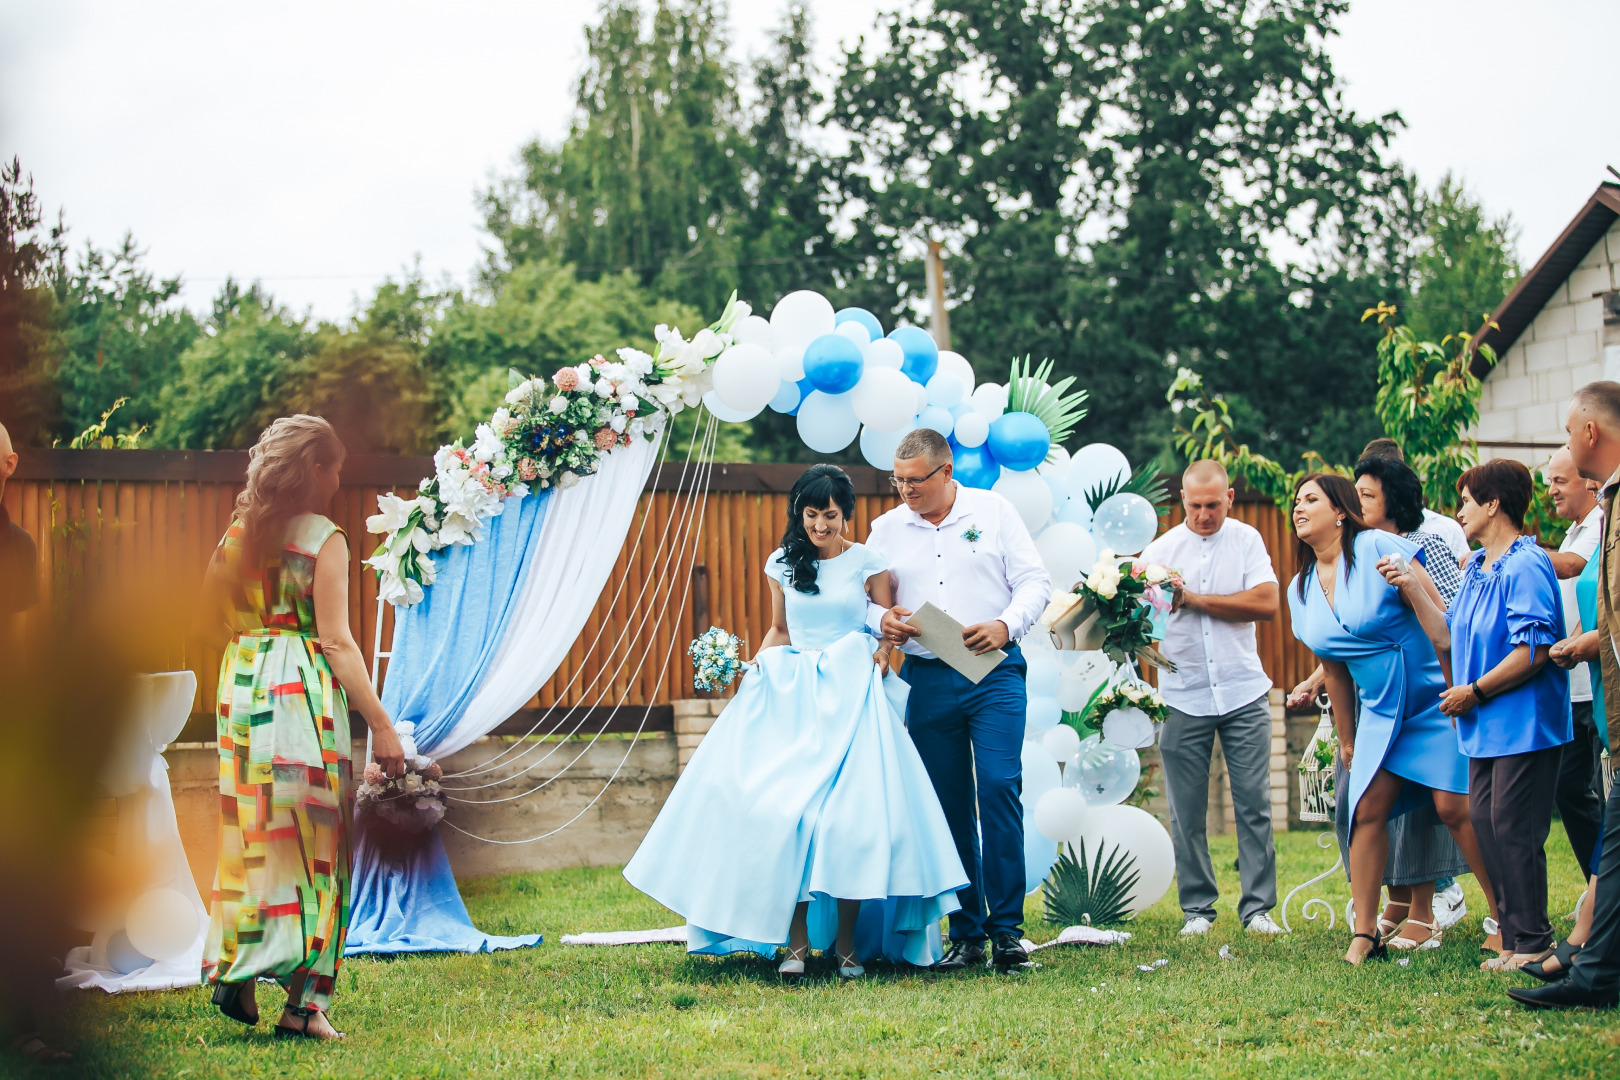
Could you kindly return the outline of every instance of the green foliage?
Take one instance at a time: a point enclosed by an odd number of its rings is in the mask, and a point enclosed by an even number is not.
[[[1132,476],[1123,481],[1115,479],[1100,484],[1087,491],[1085,495],[1089,506],[1094,511],[1113,494],[1130,493],[1140,495],[1154,506],[1160,517],[1168,514],[1170,494],[1167,481],[1161,474],[1161,469],[1157,462],[1149,461],[1137,469]]]
[[[1086,845],[1083,839],[1078,845],[1078,853],[1066,852],[1060,855],[1042,889],[1045,906],[1045,919],[1049,924],[1061,926],[1085,925],[1102,927],[1121,924],[1131,919],[1129,907],[1131,893],[1139,879],[1135,856],[1117,845],[1105,861],[1103,845],[1099,843],[1095,858],[1088,863]]]
[[[1377,349],[1379,386],[1374,405],[1387,435],[1401,447],[1407,461],[1422,479],[1425,503],[1436,510],[1451,510],[1458,505],[1457,481],[1465,470],[1478,463],[1477,444],[1464,434],[1477,422],[1481,383],[1472,371],[1468,332],[1449,334],[1438,343],[1419,340],[1410,327],[1395,323],[1396,308],[1382,302],[1362,315],[1364,320],[1373,318],[1386,329]],[[1480,346],[1479,353],[1490,364],[1495,364],[1495,352],[1488,346]]]
[[[15,446],[45,444],[56,424],[60,408],[60,394],[54,380],[61,347],[54,329],[56,315],[53,295],[47,286],[53,261],[58,250],[59,233],[40,236],[41,214],[31,175],[25,181],[18,158],[0,166],[0,423],[5,425]]]
[[[1522,273],[1515,252],[1518,230],[1508,215],[1492,219],[1458,179],[1447,172],[1433,193],[1420,197],[1419,210],[1423,231],[1413,266],[1412,300],[1406,305],[1406,324],[1418,340],[1434,341],[1494,311]]]
[[[1008,396],[1007,411],[1024,411],[1036,416],[1047,427],[1052,447],[1059,447],[1070,438],[1076,423],[1085,417],[1087,411],[1083,404],[1088,396],[1085,390],[1067,393],[1076,380],[1072,375],[1061,379],[1054,384],[1048,385],[1054,361],[1044,360],[1032,376],[1030,372],[1030,358],[1027,354],[1022,360],[1014,358],[1007,384]]]
[[[112,415],[127,403],[127,399],[119,398],[101,416],[98,422],[86,428],[69,442],[69,449],[138,449],[140,439],[146,429],[144,425],[132,432],[108,435],[106,429]]]

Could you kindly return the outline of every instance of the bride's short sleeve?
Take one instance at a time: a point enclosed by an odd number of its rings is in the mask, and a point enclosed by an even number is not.
[[[890,569],[888,561],[881,553],[870,547],[862,545],[861,553],[863,561],[861,573],[861,580],[865,581],[875,575]]]
[[[763,571],[768,577],[776,581],[785,588],[790,570],[783,560],[783,552],[780,548],[772,552],[766,563]]]

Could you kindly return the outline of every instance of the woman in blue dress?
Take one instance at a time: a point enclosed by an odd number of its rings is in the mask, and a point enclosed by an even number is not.
[[[792,488],[783,545],[767,562],[773,622],[736,694],[696,751],[624,874],[630,884],[687,919],[689,952],[716,955],[748,950],[770,958],[786,945],[782,975],[802,976],[809,948],[834,949],[841,978],[861,977],[862,961],[882,957],[930,967],[941,955],[938,921],[959,908],[956,893],[968,880],[934,789],[903,723],[907,685],[889,671],[889,646],[872,638],[865,624],[868,599],[886,608],[894,604],[887,566],[873,551],[844,537],[854,506],[854,488],[846,473],[832,465],[816,465]]]
[[[1438,592],[1423,568],[1421,547],[1394,534],[1367,528],[1359,514],[1359,496],[1348,479],[1321,473],[1303,480],[1296,490],[1293,518],[1302,569],[1287,590],[1294,633],[1323,663],[1342,759],[1349,767],[1349,784],[1339,795],[1337,813],[1351,816],[1350,866],[1355,913],[1353,938],[1344,959],[1353,964],[1388,955],[1376,925],[1381,885],[1388,854],[1387,820],[1430,800],[1477,878],[1496,917],[1495,900],[1469,817],[1467,765],[1454,732],[1439,710],[1439,695],[1447,688],[1441,660],[1451,646]]]

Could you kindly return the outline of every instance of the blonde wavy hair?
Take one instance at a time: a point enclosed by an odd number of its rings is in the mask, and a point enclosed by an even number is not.
[[[250,451],[245,489],[237,496],[233,514],[242,525],[248,550],[263,551],[278,544],[287,522],[300,513],[308,512],[316,465],[334,466],[346,457],[346,449],[328,420],[306,413],[276,419],[266,428]]]

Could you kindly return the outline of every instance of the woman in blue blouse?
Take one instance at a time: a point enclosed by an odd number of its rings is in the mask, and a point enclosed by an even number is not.
[[[1463,584],[1448,613],[1452,640],[1454,685],[1441,696],[1441,711],[1454,719],[1462,752],[1469,757],[1470,811],[1500,907],[1501,955],[1485,962],[1487,970],[1512,970],[1549,956],[1553,942],[1547,911],[1547,876],[1544,846],[1549,831],[1563,746],[1573,738],[1567,673],[1547,660],[1565,625],[1560,591],[1550,558],[1521,528],[1534,488],[1528,468],[1516,461],[1497,459],[1468,470],[1457,483],[1462,496],[1459,519],[1470,542],[1483,546],[1465,564]]]
[[[1494,895],[1468,813],[1466,762],[1437,702],[1446,685],[1443,663],[1451,642],[1436,588],[1422,567],[1422,548],[1400,536],[1365,526],[1356,489],[1344,477],[1317,473],[1299,484],[1292,516],[1302,569],[1287,590],[1294,633],[1322,661],[1342,759],[1349,771],[1349,782],[1339,791],[1338,812],[1352,820],[1349,865],[1355,913],[1354,937],[1344,959],[1353,964],[1388,954],[1376,923],[1389,846],[1387,821],[1430,802],[1473,869],[1488,899]]]

